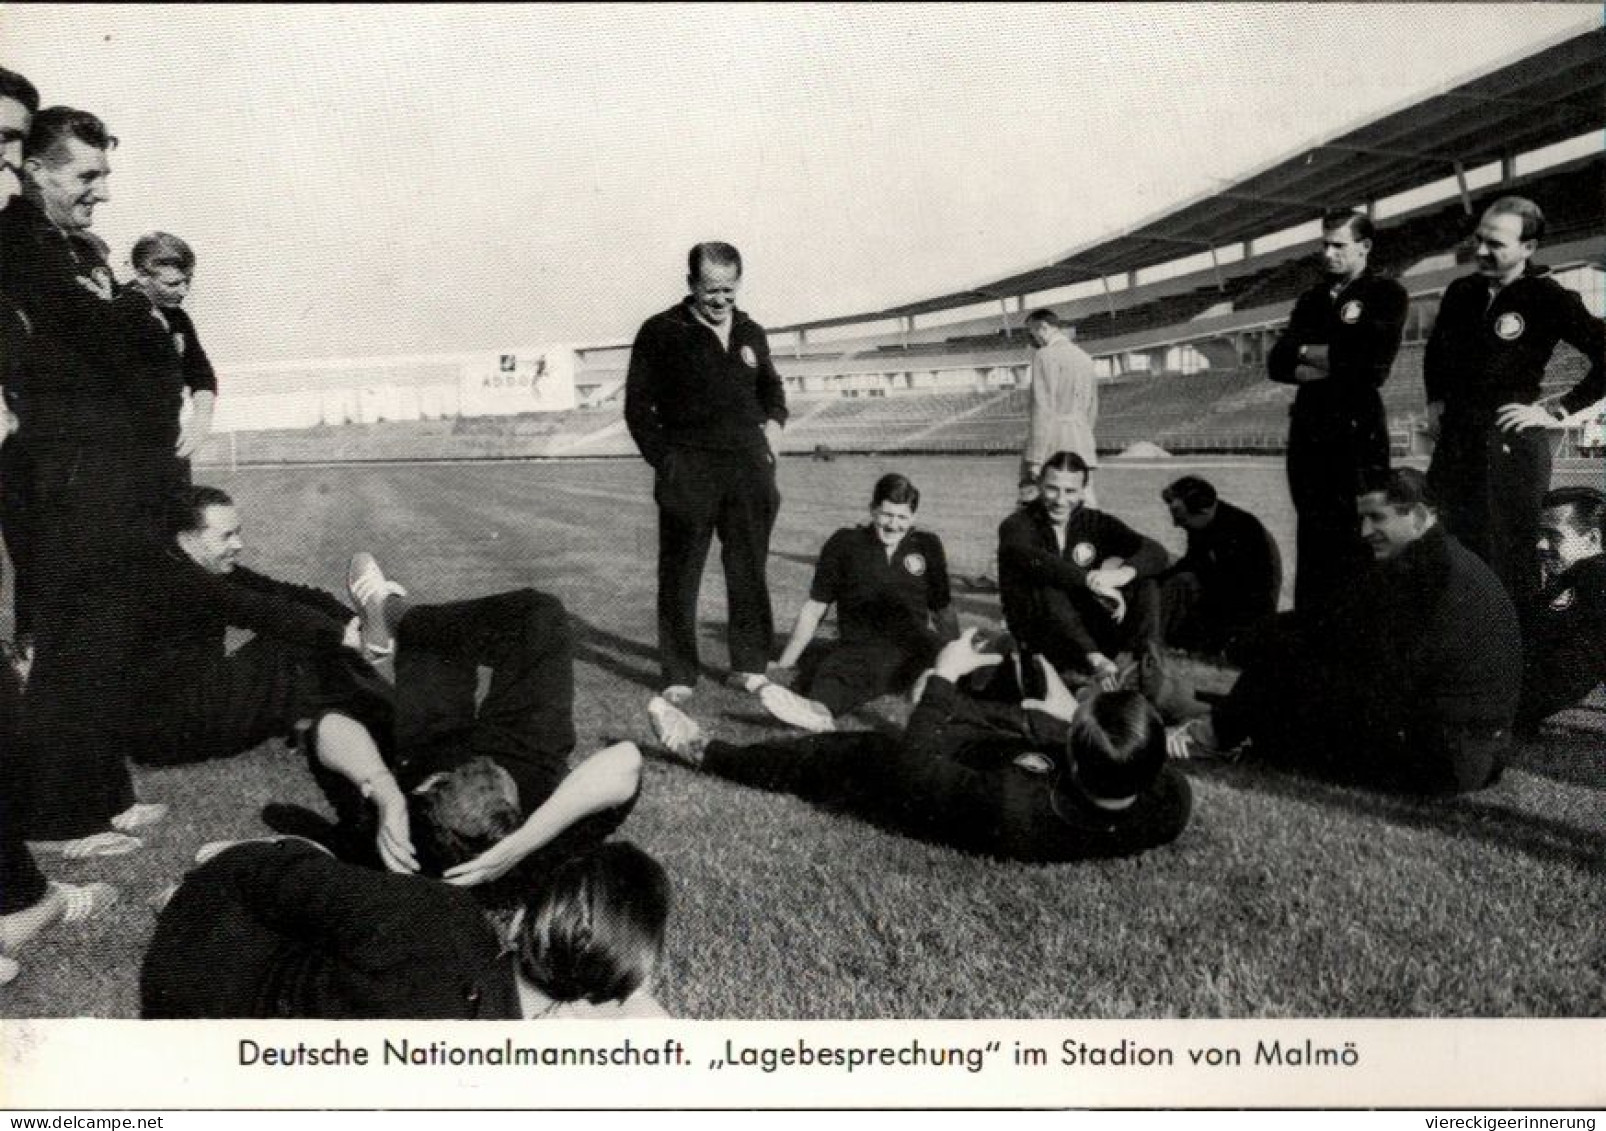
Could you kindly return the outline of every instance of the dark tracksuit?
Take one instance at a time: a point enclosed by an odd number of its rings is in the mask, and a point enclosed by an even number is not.
[[[1120,650],[1135,652],[1158,640],[1158,600],[1155,579],[1168,563],[1165,549],[1110,514],[1081,505],[1069,516],[1063,552],[1059,548],[1048,514],[1041,502],[1033,502],[1010,516],[999,527],[1000,594],[1005,621],[1026,652],[1042,654],[1058,669],[1087,669],[1087,656],[1096,650],[1113,659]],[[1123,592],[1128,608],[1120,623],[1087,586],[1086,575],[1110,557],[1120,558],[1137,573]]]
[[[239,566],[223,576],[209,573],[172,544],[143,543],[128,586],[134,629],[130,650],[135,699],[141,708],[132,720],[132,757],[150,765],[174,765],[237,755],[270,738],[287,736],[296,722],[331,702],[342,702],[366,688],[371,695],[380,685],[366,661],[341,643],[352,612],[333,596],[315,588],[285,583]],[[228,628],[250,629],[254,637],[231,653],[225,650]]]
[[[743,312],[733,310],[728,349],[722,349],[714,331],[696,319],[689,299],[645,321],[633,345],[626,386],[625,419],[639,451],[656,472],[654,494],[659,507],[658,624],[661,665],[666,682],[695,685],[699,672],[696,614],[701,578],[712,536],[719,533],[729,609],[728,642],[732,670],[763,673],[773,644],[773,619],[766,578],[769,539],[779,506],[775,462],[762,431],[765,421],[785,422],[787,415],[782,381],[773,364],[763,329]]]
[[[1250,738],[1256,758],[1296,767],[1351,784],[1415,794],[1449,794],[1478,789],[1496,777],[1510,749],[1522,661],[1517,612],[1487,566],[1437,526],[1390,559],[1373,565],[1319,623],[1286,617],[1261,640],[1227,698],[1213,709],[1217,736],[1229,747]]]
[[[160,314],[167,325],[179,364],[183,387],[191,393],[208,392],[216,395],[218,387],[215,371],[201,343],[193,321],[183,307],[168,307],[160,309]],[[179,485],[187,485],[192,482],[191,460],[180,459],[174,456],[174,476]],[[173,440],[177,442],[177,405],[173,417]]]
[[[508,773],[517,787],[520,811],[527,816],[546,802],[566,777],[576,738],[573,722],[573,638],[566,611],[556,598],[527,588],[443,605],[390,606],[397,619],[394,690],[380,697],[365,695],[327,706],[329,711],[351,715],[367,727],[405,794],[435,773],[450,771],[474,757],[488,757]],[[342,856],[376,866],[374,811],[351,782],[321,766],[309,741],[308,764],[334,810],[341,829],[336,842]],[[634,799],[576,823],[519,865],[518,875],[531,876],[558,859],[600,842],[619,827],[634,806]],[[491,677],[485,696],[475,707],[479,668],[488,668]]]
[[[934,659],[943,641],[929,624],[931,615],[950,608],[951,596],[945,553],[940,539],[933,533],[914,529],[906,533],[889,557],[871,525],[835,531],[822,550],[808,596],[811,600],[837,607],[838,641],[805,652],[803,691],[838,715],[885,693],[907,690]]]
[[[237,844],[188,874],[161,913],[140,970],[142,1018],[517,1019],[520,1013],[513,960],[472,895],[464,889],[424,879],[374,871],[338,861],[304,841]]]
[[[1297,514],[1295,608],[1308,614],[1335,596],[1366,564],[1370,556],[1359,532],[1356,500],[1367,474],[1389,468],[1389,434],[1379,389],[1389,376],[1400,342],[1408,306],[1408,294],[1397,281],[1365,273],[1335,292],[1326,281],[1301,294],[1291,313],[1288,327],[1267,357],[1268,373],[1273,381],[1293,383],[1301,345],[1325,345],[1328,349],[1328,377],[1300,385],[1290,412],[1287,470],[1291,495]]]
[[[131,703],[122,646],[128,640],[127,605],[120,595],[128,554],[159,508],[171,451],[161,458],[148,446],[143,414],[163,382],[173,377],[173,344],[147,304],[118,300],[102,242],[89,233],[58,230],[28,199],[14,198],[0,215],[0,289],[25,320],[27,335],[14,394],[22,429],[6,444],[5,474],[24,479],[4,492],[6,536],[18,566],[17,628],[34,636],[35,657],[17,742],[20,820],[29,839],[56,839],[93,834],[135,801],[126,759]]]
[[[1518,730],[1532,733],[1546,717],[1580,702],[1591,690],[1606,680],[1606,554],[1585,558],[1552,580],[1536,598],[1526,622],[1525,658]]]
[[[1587,311],[1579,295],[1549,278],[1546,268],[1530,266],[1524,274],[1490,298],[1489,280],[1477,275],[1456,279],[1446,290],[1423,358],[1427,401],[1443,403],[1439,436],[1427,475],[1452,533],[1490,565],[1520,607],[1532,599],[1540,580],[1536,548],[1538,517],[1551,474],[1552,437],[1546,428],[1502,432],[1495,423],[1498,409],[1510,403],[1532,404],[1538,401],[1546,367],[1559,341],[1570,343],[1588,358],[1591,369],[1560,401],[1567,412],[1577,411],[1606,394],[1606,325]]]
[[[981,702],[965,696],[946,679],[931,677],[901,739],[878,732],[844,732],[737,747],[717,741],[708,746],[701,768],[731,781],[823,802],[845,804],[869,819],[934,842],[997,857],[1043,862],[1130,855],[1174,841],[1185,828],[1192,807],[1188,780],[1168,765],[1130,807],[1115,812],[1096,808],[1073,788],[1063,788],[1068,727],[1062,720],[1014,705]],[[1054,766],[1048,774],[1035,773],[1013,764],[1013,758],[1029,750],[1043,754]]]
[[[45,896],[49,885],[27,847],[15,804],[16,784],[12,757],[0,757],[0,915],[8,915],[32,906]],[[21,702],[21,688],[15,673],[9,664],[0,663],[0,745],[14,741]]]
[[[1282,568],[1277,544],[1258,518],[1225,501],[1218,501],[1212,521],[1201,529],[1186,529],[1187,549],[1183,556],[1159,577],[1164,639],[1174,646],[1218,653],[1253,627],[1270,619],[1276,612],[1282,584]]]
[[[156,447],[162,409],[182,381],[169,333],[141,294],[101,298],[90,285],[112,294],[115,287],[100,241],[89,233],[58,230],[33,203],[18,197],[0,213],[0,290],[23,316],[28,330],[23,358],[8,396],[13,397],[22,428],[8,444],[7,472],[19,473],[26,466],[27,483],[6,491],[7,546],[20,545],[16,558],[26,578],[18,590],[18,617],[22,630],[36,629],[47,607],[62,606],[62,615],[73,616],[120,567],[129,539],[158,512],[173,454]],[[35,663],[50,665],[48,657],[41,653]]]

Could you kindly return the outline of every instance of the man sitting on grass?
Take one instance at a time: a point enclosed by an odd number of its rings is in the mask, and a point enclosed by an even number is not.
[[[1358,501],[1361,531],[1376,560],[1349,594],[1313,621],[1297,624],[1285,616],[1247,659],[1244,671],[1226,698],[1206,716],[1173,730],[1169,743],[1174,756],[1228,752],[1248,740],[1255,760],[1285,765],[1350,784],[1413,794],[1451,794],[1478,789],[1498,779],[1510,745],[1522,667],[1517,615],[1504,589],[1485,564],[1444,531],[1421,471],[1399,468],[1376,477]]]
[[[1121,677],[1115,656],[1123,651],[1135,656],[1158,641],[1158,602],[1154,578],[1167,566],[1165,549],[1113,516],[1083,505],[1091,471],[1075,452],[1059,452],[1042,465],[1038,498],[1006,519],[999,528],[1000,591],[1005,620],[1025,651],[1045,656],[1058,671],[1089,672],[1107,691],[1116,688]]]
[[[875,732],[823,734],[740,747],[707,739],[695,721],[659,696],[647,706],[658,739],[673,757],[688,765],[745,785],[793,793],[807,799],[845,803],[871,820],[969,851],[1028,861],[1054,861],[1129,855],[1171,842],[1184,830],[1192,807],[1188,781],[1166,762],[1164,724],[1152,706],[1136,691],[1090,691],[1079,705],[1047,663],[1039,658],[1049,690],[1043,699],[1007,704],[971,699],[956,686],[966,675],[1001,661],[999,654],[977,650],[975,628],[943,647],[902,738]]]
[[[893,472],[879,478],[872,492],[868,525],[839,529],[827,540],[818,561],[809,594],[778,663],[771,668],[772,683],[760,689],[759,696],[768,711],[782,721],[813,732],[833,731],[835,718],[882,694],[909,690],[917,676],[929,667],[942,643],[958,636],[958,619],[952,606],[945,552],[941,540],[933,533],[912,529],[921,494],[907,477]],[[812,643],[823,617],[833,604],[837,608],[838,642],[832,647]],[[801,662],[802,670],[796,693],[782,685]]]
[[[1534,733],[1546,717],[1576,704],[1606,679],[1606,552],[1602,552],[1606,529],[1606,494],[1596,488],[1579,486],[1554,489],[1544,497],[1539,524],[1538,547],[1545,584],[1526,622],[1525,661],[1517,725],[1520,733]]]
[[[1186,553],[1158,577],[1164,642],[1176,648],[1211,654],[1224,654],[1239,637],[1275,616],[1282,583],[1281,557],[1274,539],[1255,515],[1219,498],[1213,483],[1191,475],[1178,478],[1160,492],[1174,525],[1186,531]]]

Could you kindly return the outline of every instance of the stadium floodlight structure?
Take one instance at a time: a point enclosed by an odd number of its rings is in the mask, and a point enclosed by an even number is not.
[[[998,301],[1007,331],[1011,298],[1023,308],[1027,296],[1101,279],[1113,310],[1108,280],[1124,277],[1130,284],[1138,272],[1196,254],[1210,256],[1220,285],[1219,249],[1241,244],[1247,259],[1255,239],[1314,220],[1328,207],[1358,205],[1370,209],[1377,201],[1449,177],[1456,178],[1463,207],[1472,212],[1467,170],[1499,161],[1502,183],[1513,179],[1517,156],[1606,128],[1606,27],[1567,37],[1459,80],[1340,133],[1308,143],[1226,185],[1061,254],[1044,264],[959,290],[883,309],[774,327],[772,333],[794,333],[801,347],[809,331],[895,321],[910,331],[916,317]]]

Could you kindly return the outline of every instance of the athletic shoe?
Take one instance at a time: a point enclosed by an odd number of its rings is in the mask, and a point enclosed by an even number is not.
[[[68,859],[81,859],[124,855],[140,849],[143,845],[142,839],[119,832],[109,830],[81,838],[66,840],[30,842],[31,847],[35,852],[59,854]]]
[[[64,903],[62,923],[72,924],[88,920],[94,917],[117,901],[119,894],[117,889],[108,883],[96,882],[83,885],[77,885],[53,881],[51,886],[62,896]]]
[[[1033,774],[1040,775],[1049,773],[1053,768],[1053,762],[1041,752],[1028,750],[1014,757],[1013,764],[1021,769]]]
[[[405,590],[387,579],[371,553],[360,551],[352,556],[348,564],[347,590],[359,613],[359,632],[365,655],[371,660],[380,660],[390,656],[394,650],[393,634],[385,612],[385,602],[391,595],[405,595]]]
[[[789,725],[814,733],[824,733],[835,731],[834,719],[829,709],[824,705],[776,684],[769,684],[759,689],[758,694],[761,703],[772,716]]]
[[[758,673],[733,671],[725,679],[726,687],[750,693],[757,693],[764,687],[768,686],[770,682],[765,675]]]
[[[661,696],[664,700],[673,705],[678,706],[689,701],[694,695],[694,689],[691,685],[677,683],[669,685],[662,691]]]
[[[135,803],[121,813],[113,817],[110,822],[113,829],[118,832],[128,834],[160,822],[168,815],[169,807],[163,803]]]
[[[701,766],[708,741],[700,726],[688,715],[662,697],[655,697],[649,702],[647,710],[657,739],[666,750],[678,760],[694,768]]]

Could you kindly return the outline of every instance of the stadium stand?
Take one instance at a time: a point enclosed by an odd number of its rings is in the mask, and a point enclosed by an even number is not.
[[[1327,202],[1373,206],[1379,229],[1373,266],[1404,281],[1413,298],[1405,343],[1383,395],[1398,449],[1407,449],[1424,414],[1420,355],[1445,285],[1467,271],[1475,216],[1494,197],[1517,191],[1541,203],[1550,225],[1540,259],[1583,288],[1598,312],[1606,296],[1606,169],[1599,133],[1606,124],[1605,29],[1568,39],[1290,155],[1222,189],[1068,253],[1048,265],[973,288],[896,307],[771,329],[793,413],[782,450],[1006,452],[1017,450],[1026,427],[1028,358],[1022,320],[1030,306],[1053,305],[1105,372],[1097,434],[1102,452],[1149,440],[1171,451],[1281,451],[1291,390],[1264,380],[1263,359],[1297,295],[1315,277],[1314,234],[1302,236]],[[202,459],[244,461],[526,458],[636,455],[621,418],[628,344],[584,350],[575,386],[585,406],[565,412],[231,433],[211,439]],[[1585,360],[1564,348],[1553,361],[1546,389],[1561,390],[1582,375]],[[982,317],[965,311],[987,305],[998,313]],[[1084,293],[1053,298],[1069,286]]]

